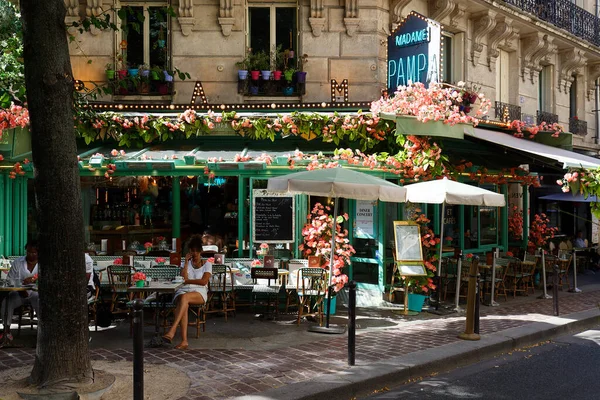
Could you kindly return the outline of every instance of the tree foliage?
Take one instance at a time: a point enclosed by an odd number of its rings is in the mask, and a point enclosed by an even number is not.
[[[22,104],[26,102],[24,75],[22,33],[22,25],[20,19],[20,15],[13,4],[6,0],[0,0],[0,108],[8,108],[12,102]]]

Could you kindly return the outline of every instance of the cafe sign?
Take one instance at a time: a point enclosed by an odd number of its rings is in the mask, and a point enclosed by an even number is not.
[[[398,86],[403,86],[411,82],[421,82],[428,86],[431,83],[435,83],[440,80],[441,50],[441,25],[436,22],[413,11],[400,23],[394,32],[388,37],[387,56],[387,87],[390,94],[394,93]]]

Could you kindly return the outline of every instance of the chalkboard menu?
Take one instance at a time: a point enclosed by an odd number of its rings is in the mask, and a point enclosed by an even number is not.
[[[253,190],[253,242],[277,243],[294,242],[295,222],[295,207],[294,196],[289,194],[280,194],[263,190]]]

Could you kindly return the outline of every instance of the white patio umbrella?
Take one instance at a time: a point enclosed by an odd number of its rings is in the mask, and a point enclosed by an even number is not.
[[[445,204],[458,205],[493,206],[502,207],[506,205],[504,195],[500,194],[474,186],[443,178],[442,180],[438,180],[416,183],[405,186],[407,192],[406,197],[406,201],[413,203],[442,204],[440,237],[443,241],[444,220],[445,210]],[[438,266],[438,278],[441,274],[442,247],[440,242]],[[438,290],[438,305],[439,303],[439,288]]]
[[[406,194],[405,188],[377,177],[345,168],[337,167],[292,173],[279,177],[268,179],[267,190],[300,194],[305,194],[330,197],[334,198],[334,207],[332,233],[336,232],[336,222],[338,211],[338,198],[343,198],[361,200],[380,200],[388,202],[405,202]],[[333,250],[335,246],[335,236],[332,235],[329,271],[329,287],[331,283],[333,271]],[[327,312],[327,329],[329,326],[329,306]]]

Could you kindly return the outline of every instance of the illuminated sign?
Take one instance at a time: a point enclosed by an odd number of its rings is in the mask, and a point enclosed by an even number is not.
[[[388,38],[387,88],[390,94],[394,93],[398,86],[404,86],[411,82],[421,82],[427,85],[438,82],[440,78],[441,32],[441,25],[415,12],[411,12]]]

